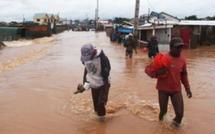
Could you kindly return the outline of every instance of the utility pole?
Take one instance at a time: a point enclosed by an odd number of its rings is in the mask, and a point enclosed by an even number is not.
[[[97,6],[95,12],[95,27],[96,27],[95,29],[97,32],[98,28],[98,22],[99,16],[98,18],[99,14],[99,0],[97,0]]]
[[[25,17],[23,13],[23,25],[25,22]]]
[[[136,0],[135,9],[134,23],[134,37],[137,38],[138,34],[137,27],[138,29],[139,19],[139,10],[140,4],[140,0]]]

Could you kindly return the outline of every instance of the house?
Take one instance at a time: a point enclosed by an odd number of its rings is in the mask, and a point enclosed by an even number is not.
[[[71,21],[66,18],[61,18],[59,22],[61,25],[70,25]]]
[[[168,44],[171,38],[171,30],[173,27],[173,25],[157,25],[149,23],[147,23],[138,27],[139,35],[140,40],[147,41],[151,40],[150,39],[153,35],[156,36],[160,44]]]
[[[35,23],[39,23],[41,25],[48,25],[48,23],[58,23],[60,19],[59,16],[60,15],[56,15],[44,13],[38,13],[34,15],[33,18],[33,22]]]
[[[215,44],[215,21],[203,20],[197,20],[199,21],[193,20],[181,20],[176,17],[173,16],[164,12],[159,13],[153,12],[152,12],[149,17],[149,23],[147,23],[138,27],[139,35],[139,39],[143,41],[147,41],[148,40],[154,35],[157,37],[160,44],[168,44],[171,38],[177,36],[177,37],[181,37],[185,44],[187,48],[195,48],[199,46],[199,45],[210,44]]]
[[[172,36],[178,36],[182,38],[184,42],[188,49],[189,48],[196,48],[201,45],[210,44],[215,44],[215,21],[196,20],[181,20],[179,23],[175,24],[172,30]]]
[[[48,24],[49,18],[48,14],[44,13],[37,13],[39,14],[35,14],[33,17],[33,22],[38,23],[41,25],[46,24]]]
[[[105,26],[111,24],[109,20],[103,20],[99,19],[97,22],[97,26],[96,30],[99,31],[101,31],[105,30]]]
[[[57,33],[56,29],[56,25],[60,22],[60,18],[59,15],[50,14],[46,13],[38,13],[33,16],[33,21],[34,23],[38,23],[40,25],[44,25],[48,26],[48,28],[49,30],[47,31],[51,31],[53,33]]]
[[[140,15],[139,20],[139,25],[143,25],[147,23],[148,23],[149,19],[149,15],[147,14],[142,14],[144,15]]]
[[[173,27],[173,23],[176,23],[180,21],[177,17],[172,16],[166,13],[162,12],[161,13],[151,12],[151,13],[148,18],[148,23],[143,24],[138,27],[139,35],[140,40],[147,41],[149,41],[152,36],[156,36],[160,44],[168,44],[171,38],[171,30]]]

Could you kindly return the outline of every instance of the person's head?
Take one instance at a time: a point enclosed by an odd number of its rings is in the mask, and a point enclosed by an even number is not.
[[[184,44],[181,38],[177,37],[175,37],[171,39],[170,44],[170,55],[174,57],[180,57],[181,52],[184,45]]]
[[[95,47],[91,44],[86,44],[82,46],[81,49],[81,60],[83,63],[90,60],[95,56],[96,52],[96,51]]]
[[[128,36],[129,39],[132,39],[133,38],[133,34],[131,33],[129,33]]]

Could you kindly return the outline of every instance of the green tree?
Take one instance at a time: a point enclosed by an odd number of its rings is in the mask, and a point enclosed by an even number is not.
[[[199,19],[196,15],[192,15],[191,16],[187,16],[186,15],[185,20],[199,20]]]
[[[129,18],[125,18],[117,17],[114,19],[114,23],[119,24],[123,24],[123,21],[130,21],[130,19]]]
[[[205,18],[208,20],[215,20],[215,16],[211,17],[209,16]]]

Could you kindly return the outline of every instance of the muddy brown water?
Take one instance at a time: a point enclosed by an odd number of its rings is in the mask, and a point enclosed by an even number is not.
[[[172,128],[170,124],[174,114],[171,104],[169,104],[169,111],[165,121],[161,123],[157,121],[159,111],[157,99],[157,92],[155,89],[156,80],[148,77],[144,72],[144,67],[151,61],[147,58],[147,54],[138,49],[138,54],[134,56],[132,60],[126,59],[124,55],[124,48],[120,45],[115,43],[111,43],[104,33],[84,32],[64,32],[64,33],[47,38],[36,39],[31,41],[27,40],[11,42],[6,42],[7,47],[0,51],[0,134],[120,134],[140,134],[144,133],[151,134],[211,134],[215,132],[214,123],[215,125],[215,88],[215,46],[207,46],[192,50],[186,50],[182,53],[187,57],[190,85],[193,92],[193,98],[188,100],[183,88],[185,107],[185,114],[182,125],[179,129]],[[76,89],[77,84],[82,81],[83,67],[80,61],[80,49],[81,45],[86,43],[93,43],[99,48],[103,49],[110,60],[112,66],[111,75],[111,86],[108,105],[107,107],[108,111],[106,121],[102,123],[98,121],[93,111],[90,90],[82,94],[74,95],[73,93]],[[161,47],[163,51],[167,51],[166,47]]]

